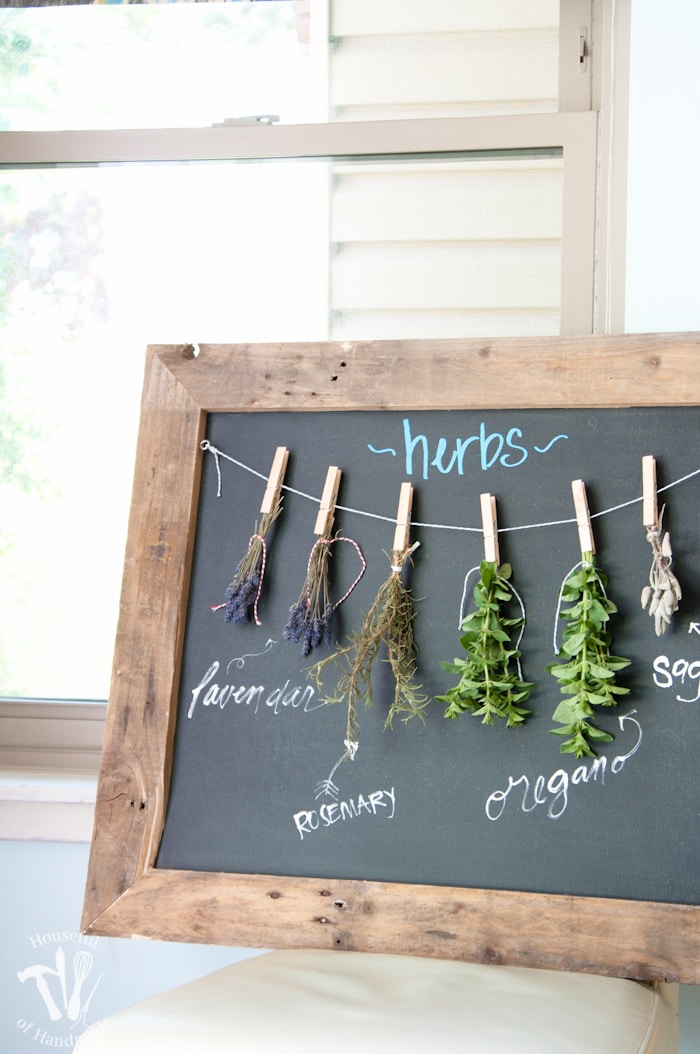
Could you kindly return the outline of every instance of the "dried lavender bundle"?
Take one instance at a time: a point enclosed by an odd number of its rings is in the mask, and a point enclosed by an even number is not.
[[[225,621],[231,623],[247,622],[253,619],[258,626],[262,624],[258,616],[258,606],[265,570],[267,555],[267,536],[271,526],[281,512],[282,502],[278,500],[270,512],[263,514],[259,525],[257,524],[249,541],[247,550],[235,568],[232,580],[225,591],[225,603],[211,607],[215,611],[225,607]]]
[[[312,649],[322,643],[329,645],[332,641],[332,620],[337,609],[347,598],[361,579],[366,568],[366,562],[358,545],[353,539],[337,535],[333,538],[326,536],[319,537],[312,548],[307,567],[306,577],[298,601],[289,608],[289,618],[283,632],[283,639],[302,644],[301,654],[307,656]],[[334,603],[330,601],[329,586],[329,563],[331,546],[337,542],[347,542],[354,547],[360,559],[361,568],[356,578],[344,595]]]
[[[331,539],[323,536],[314,544],[308,562],[306,577],[297,602],[290,607],[288,621],[283,631],[283,640],[301,644],[301,652],[305,657],[315,647],[322,643],[331,644],[331,621],[335,608],[329,598],[328,568]]]

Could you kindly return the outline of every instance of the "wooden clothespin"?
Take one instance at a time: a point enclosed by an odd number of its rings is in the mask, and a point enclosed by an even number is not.
[[[579,536],[580,546],[582,554],[596,552],[585,486],[583,480],[576,480],[571,483]]]
[[[484,559],[497,565],[500,561],[499,553],[496,502],[495,496],[484,492],[480,497],[481,511],[484,540]]]
[[[263,514],[272,512],[276,505],[283,482],[289,455],[289,449],[280,445],[276,450],[260,510]]]
[[[642,515],[643,525],[649,530],[658,530],[659,526],[656,473],[656,461],[652,455],[642,457],[642,478],[643,500]]]
[[[336,505],[342,472],[340,468],[331,465],[328,469],[325,483],[320,502],[320,506],[314,529],[316,535],[326,537],[330,535],[333,525]]]
[[[413,485],[405,481],[401,486],[400,496],[396,520],[396,527],[393,546],[393,551],[403,553],[408,549],[413,496]]]

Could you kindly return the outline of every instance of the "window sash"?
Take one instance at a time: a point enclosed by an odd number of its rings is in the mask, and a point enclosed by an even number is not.
[[[560,148],[564,165],[561,282],[561,335],[581,335],[593,333],[595,285],[595,223],[598,114],[589,112],[537,115],[352,122],[335,124],[227,126],[197,129],[141,129],[133,130],[0,133],[0,155],[5,165],[24,167],[35,165],[92,165],[125,163],[284,159],[378,159],[401,156],[500,153],[518,150],[546,151]]]

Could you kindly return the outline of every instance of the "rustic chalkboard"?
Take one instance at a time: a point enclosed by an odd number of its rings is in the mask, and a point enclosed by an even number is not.
[[[698,560],[698,336],[673,336],[522,341],[381,342],[367,345],[217,346],[149,348],[124,588],[83,923],[88,932],[271,946],[313,946],[392,951],[700,982],[698,802],[693,776],[698,746],[700,587]],[[406,577],[414,595],[419,679],[430,698],[424,720],[383,729],[392,682],[386,663],[375,668],[374,708],[360,714],[358,753],[344,762],[345,706],[324,704],[335,683],[328,670],[320,693],[306,676],[327,646],[304,658],[282,632],[304,577],[327,466],[342,468],[335,526],[365,554],[367,572],[338,610],[336,634],[341,643],[357,626],[388,573],[400,484],[415,486],[410,540],[421,542]],[[619,679],[631,692],[596,722],[615,736],[590,759],[561,755],[551,716],[561,696],[545,665],[553,659],[558,590],[581,555],[571,492],[574,479],[586,481],[599,564],[619,610],[611,623],[615,652],[632,660]],[[528,703],[533,712],[524,728],[486,727],[470,715],[448,722],[436,697],[455,681],[439,664],[459,654],[459,616],[469,610],[473,572],[485,552],[478,498],[485,491],[497,498],[500,549],[524,606],[523,675],[537,685]],[[270,530],[257,624],[228,624],[218,605],[255,528],[271,459],[280,444],[290,449],[281,514]],[[657,458],[659,496],[684,597],[671,629],[660,638],[639,600],[652,560],[642,521],[642,457]],[[331,559],[331,593],[342,597],[359,572],[356,546],[337,543]]]
[[[696,825],[699,802],[687,783],[700,749],[700,665],[693,625],[700,632],[698,525],[700,521],[700,416],[695,408],[624,409],[266,414],[211,415],[206,438],[221,455],[206,452],[181,679],[170,803],[158,860],[161,867],[354,878],[696,902],[700,840],[686,836]],[[383,730],[392,677],[385,663],[375,672],[375,708],[360,718],[360,748],[335,771],[332,787],[320,787],[344,752],[345,705],[326,706],[306,674],[314,658],[330,653],[322,645],[308,658],[281,634],[304,578],[318,502],[328,463],[343,469],[337,526],[361,546],[369,565],[362,582],[338,611],[339,637],[356,628],[389,570],[387,556],[401,481],[415,484],[413,539],[420,541],[410,579],[414,594],[420,682],[432,698],[455,681],[439,664],[457,655],[464,579],[484,555],[478,496],[485,489],[497,495],[502,559],[509,559],[526,612],[522,665],[527,679],[538,682],[529,702],[533,717],[519,730],[484,726],[471,716],[445,721],[445,704],[430,703],[425,722]],[[551,717],[562,695],[545,667],[552,659],[559,584],[580,557],[570,482],[586,480],[598,555],[619,612],[611,621],[616,653],[633,660],[622,682],[632,690],[598,722],[616,737],[596,750],[600,759],[561,757]],[[210,604],[220,599],[253,528],[265,483],[225,455],[264,474],[278,444],[290,448],[284,508],[271,537],[258,614],[262,624],[229,624]],[[652,560],[642,521],[642,456],[654,451],[661,484],[685,480],[662,494],[684,601],[671,629],[660,639],[639,600]],[[337,598],[355,578],[358,560],[353,548],[339,544],[331,565]],[[330,671],[323,686],[331,695],[335,683]]]

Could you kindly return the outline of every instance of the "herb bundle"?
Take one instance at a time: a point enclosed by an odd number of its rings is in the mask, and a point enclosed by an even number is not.
[[[249,622],[252,617],[257,625],[261,625],[257,610],[265,569],[267,553],[267,536],[271,526],[281,511],[282,505],[281,500],[277,500],[270,512],[264,514],[249,541],[247,550],[235,568],[232,580],[225,591],[225,603],[211,608],[215,611],[225,606],[225,621],[231,623]]]
[[[327,665],[340,659],[344,660],[344,667],[339,677],[335,694],[326,701],[330,703],[346,702],[347,709],[346,743],[358,744],[358,702],[362,701],[367,708],[373,706],[372,689],[372,671],[383,644],[386,649],[386,660],[390,665],[395,682],[394,695],[385,722],[385,728],[391,727],[396,714],[405,722],[416,716],[424,721],[423,709],[429,700],[416,683],[416,651],[413,632],[414,613],[411,593],[402,580],[402,571],[415,546],[403,552],[393,551],[390,575],[382,585],[359,630],[348,638],[351,642],[311,668],[310,674],[321,689],[323,673]]]
[[[559,651],[569,658],[567,662],[551,662],[546,669],[558,680],[561,694],[570,697],[560,702],[552,717],[563,727],[550,730],[553,734],[568,737],[560,746],[561,753],[570,753],[578,757],[596,755],[591,742],[611,741],[613,737],[593,724],[590,719],[595,715],[595,707],[609,707],[617,705],[619,696],[629,693],[629,689],[615,684],[616,674],[630,664],[630,660],[610,654],[611,636],[604,628],[617,608],[605,593],[606,577],[595,567],[593,554],[585,551],[582,563],[567,578],[562,590],[561,601],[572,606],[561,610],[560,616],[568,622]]]
[[[649,585],[645,586],[641,595],[641,604],[643,609],[647,609],[650,616],[654,618],[656,636],[663,635],[670,624],[673,614],[677,611],[682,594],[679,582],[672,570],[672,551],[670,537],[667,531],[661,540],[661,519],[657,527],[648,527],[646,536],[651,545],[653,557],[649,577]]]
[[[522,680],[519,646],[511,646],[511,636],[518,633],[518,643],[524,627],[524,616],[507,618],[502,607],[512,600],[514,592],[509,580],[512,573],[510,565],[504,564],[499,568],[495,562],[483,560],[479,568],[480,579],[473,592],[476,609],[463,619],[461,627],[464,632],[459,642],[467,653],[467,658],[455,658],[454,662],[440,662],[442,669],[460,676],[459,682],[436,700],[448,704],[444,717],[454,719],[466,712],[482,717],[482,724],[493,724],[496,718],[505,720],[507,728],[522,724],[531,712],[521,705],[528,699],[535,684]]]
[[[306,577],[297,602],[290,607],[288,621],[283,631],[283,640],[301,643],[301,652],[305,657],[315,647],[322,643],[330,644],[332,639],[332,621],[335,611],[347,598],[363,576],[366,566],[366,562],[358,545],[353,539],[337,535],[334,539],[327,536],[319,537],[312,548],[307,567]],[[329,562],[331,546],[337,542],[347,542],[353,545],[361,561],[361,568],[356,578],[344,595],[333,604],[329,597]]]
[[[296,603],[290,607],[288,621],[283,631],[283,640],[301,644],[301,652],[305,657],[317,645],[331,642],[331,623],[334,607],[329,598],[328,567],[330,552],[330,538],[320,538],[313,546],[309,559],[306,576],[300,595]]]

